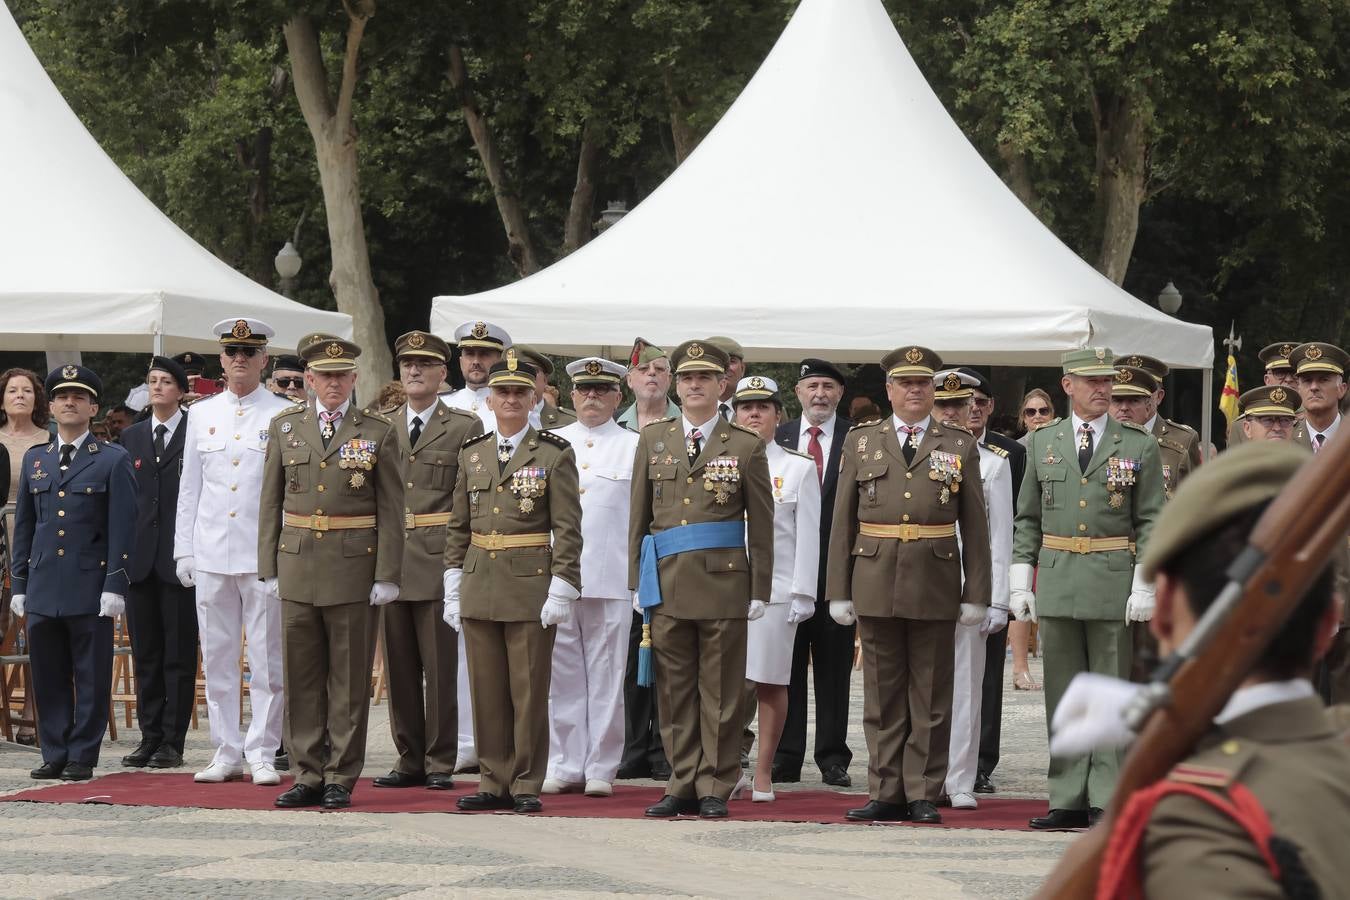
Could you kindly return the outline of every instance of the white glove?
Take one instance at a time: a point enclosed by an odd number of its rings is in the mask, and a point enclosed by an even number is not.
[[[1124,714],[1133,699],[1144,686],[1113,677],[1091,672],[1080,672],[1071,681],[1057,707],[1052,723],[1049,752],[1054,756],[1074,756],[1098,750],[1108,750],[1125,746],[1135,737],[1125,723]]]
[[[833,600],[829,602],[829,612],[832,619],[838,624],[845,627],[853,625],[856,620],[853,603],[845,600]]]
[[[760,600],[751,600],[749,606],[747,614],[747,620],[752,621],[756,620],[762,617],[768,605]]]
[[[459,632],[461,628],[460,603],[458,599],[447,599],[444,602],[443,614],[442,617],[444,622],[455,631]]]
[[[1026,563],[1015,563],[1010,566],[1009,573],[1010,600],[1009,609],[1017,621],[1037,621],[1035,598],[1032,588],[1034,573],[1033,565]]]
[[[377,607],[385,605],[398,599],[400,592],[399,587],[391,583],[378,581],[373,584],[369,598],[370,604]]]
[[[980,605],[967,603],[961,603],[958,619],[958,624],[965,626],[972,626],[981,624],[984,620],[986,607]]]
[[[460,597],[460,585],[462,580],[463,572],[462,568],[450,568],[443,571],[443,598],[446,600],[453,600],[457,602]]]
[[[793,593],[791,597],[791,604],[787,618],[788,625],[794,625],[806,621],[814,615],[815,609],[815,602],[811,596]]]
[[[1008,610],[998,607],[991,606],[986,610],[984,619],[979,628],[981,636],[987,636],[998,632],[1005,628],[1008,622]]]
[[[26,594],[14,594],[11,600],[11,613],[14,618],[18,618],[24,616],[25,612],[25,608]]]
[[[632,591],[632,607],[635,613],[641,614],[643,610],[640,603],[640,599],[637,591]]]
[[[125,602],[123,596],[109,592],[103,592],[100,597],[99,606],[99,615],[102,617],[115,618],[120,615],[125,611]]]
[[[550,596],[541,609],[540,618],[541,624],[544,628],[569,622],[572,620],[573,614],[570,602],[558,599]]]
[[[1146,622],[1152,619],[1155,607],[1155,590],[1153,584],[1144,580],[1141,567],[1136,565],[1133,572],[1133,578],[1131,592],[1127,600],[1125,622]]]
[[[195,559],[190,556],[176,560],[176,575],[183,587],[195,587]]]
[[[265,588],[269,596],[275,600],[280,600],[279,580],[276,576],[264,579]]]

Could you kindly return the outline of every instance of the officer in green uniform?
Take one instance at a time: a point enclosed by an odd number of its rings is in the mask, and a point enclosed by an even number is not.
[[[1156,422],[1163,422],[1163,418],[1153,415],[1153,397],[1158,385],[1157,379],[1147,370],[1119,364],[1112,391],[1110,415],[1118,421],[1132,423],[1148,429],[1146,424],[1151,418]],[[1162,467],[1165,499],[1170,500],[1183,477],[1192,471],[1187,446],[1168,433],[1156,433]]]
[[[529,363],[535,368],[536,374],[535,379],[536,403],[530,414],[530,423],[540,430],[561,428],[576,421],[577,417],[573,411],[560,408],[551,403],[545,390],[555,370],[552,360],[545,354],[529,346],[518,344],[514,346],[517,357]]]
[[[477,753],[481,772],[478,792],[458,799],[457,808],[468,811],[511,809],[521,814],[543,810],[539,795],[546,775],[549,747],[548,702],[556,624],[571,620],[571,603],[580,596],[581,510],[575,454],[566,440],[530,426],[528,416],[535,403],[536,370],[508,348],[503,359],[490,367],[487,382],[497,430],[470,440],[461,448],[444,561],[445,623],[464,633]]]
[[[1149,415],[1141,424],[1158,438],[1161,446],[1165,440],[1170,447],[1180,448],[1183,459],[1174,476],[1172,488],[1204,460],[1198,432],[1186,425],[1163,417],[1160,412],[1162,400],[1166,394],[1162,386],[1170,367],[1155,358],[1138,354],[1132,354],[1116,360],[1117,365],[1145,370],[1153,377],[1156,385],[1149,398]]]
[[[311,341],[301,352],[307,365],[306,384],[316,397],[312,404],[287,407],[273,418],[269,427],[259,511],[258,574],[281,605],[287,746],[296,776],[295,785],[276,799],[278,807],[346,808],[365,759],[371,663],[379,607],[398,598],[404,545],[403,483],[393,422],[370,409],[357,409],[351,402],[359,346],[338,338]]]
[[[1289,359],[1298,343],[1289,341],[1283,341],[1267,345],[1257,354],[1265,367],[1263,381],[1266,386],[1276,386],[1297,390],[1299,382]],[[1227,439],[1227,446],[1231,448],[1249,440],[1240,418],[1230,424]]]
[[[1297,346],[1289,357],[1298,379],[1298,389],[1304,405],[1304,421],[1296,427],[1293,438],[1294,442],[1317,451],[1341,428],[1343,418],[1340,407],[1347,393],[1346,371],[1350,366],[1350,354],[1339,347],[1325,342],[1310,342]]]
[[[1018,501],[1010,579],[1010,608],[1019,620],[1039,620],[1044,650],[1044,683],[1049,723],[1071,678],[1080,671],[1088,671],[1128,678],[1133,655],[1129,622],[1149,620],[1153,605],[1152,589],[1135,564],[1135,552],[1144,550],[1164,500],[1158,442],[1140,426],[1111,419],[1107,412],[1117,371],[1109,348],[1088,348],[1064,353],[1061,384],[1072,409],[1068,418],[1056,419],[1031,434],[1028,443],[1027,466]],[[1033,828],[1052,829],[1082,827],[1096,820],[1112,793],[1121,756],[1116,750],[1073,758],[1053,757],[1049,766],[1050,814],[1030,820]],[[1036,593],[1032,593],[1033,569],[1037,566]]]

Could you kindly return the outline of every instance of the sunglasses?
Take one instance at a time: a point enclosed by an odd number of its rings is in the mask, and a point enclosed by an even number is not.
[[[300,388],[303,384],[303,378],[299,377],[291,377],[287,378],[278,378],[274,379],[274,383],[278,386],[284,388]]]
[[[233,357],[241,355],[246,358],[252,358],[259,352],[258,348],[252,347],[244,347],[234,346],[223,348],[223,352],[226,356]]]
[[[1025,416],[1041,415],[1039,416],[1047,416],[1051,415],[1052,411],[1049,407],[1028,407],[1023,410]]]

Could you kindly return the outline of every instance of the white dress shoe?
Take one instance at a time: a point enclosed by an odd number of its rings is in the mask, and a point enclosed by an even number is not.
[[[579,784],[567,782],[553,778],[546,778],[542,784],[541,793],[546,794],[561,794],[577,792],[582,786]]]
[[[280,784],[280,777],[272,763],[267,761],[262,761],[251,764],[252,776],[252,783],[256,785],[276,785]]]
[[[584,792],[587,797],[608,797],[613,795],[613,787],[611,782],[597,779],[590,779],[586,781]]]
[[[972,793],[964,792],[959,792],[950,797],[951,807],[955,809],[978,809],[978,802]]]
[[[775,801],[776,797],[772,787],[772,782],[768,791],[762,792],[756,789],[753,780],[751,782],[751,800],[758,803]]]
[[[194,775],[194,781],[200,783],[220,783],[230,781],[243,780],[243,770],[242,765],[238,764],[233,765],[218,761],[213,761],[207,768]]]
[[[750,786],[750,781],[743,773],[728,797],[731,800],[737,800],[741,799],[742,795],[746,788]]]

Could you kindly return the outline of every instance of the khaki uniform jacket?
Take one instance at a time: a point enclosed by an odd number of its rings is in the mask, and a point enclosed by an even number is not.
[[[829,600],[852,600],[857,615],[955,622],[962,602],[988,607],[991,597],[991,559],[989,529],[976,439],[970,431],[929,421],[911,465],[906,463],[891,415],[880,421],[856,426],[845,435],[831,530],[826,595]],[[859,523],[889,525],[959,525],[965,550],[959,549],[956,536],[906,541],[860,534]],[[943,503],[941,496],[945,483],[928,477],[938,464],[937,452],[960,457],[962,481]]]
[[[324,448],[314,404],[286,408],[270,422],[259,510],[258,561],[260,578],[279,577],[281,598],[320,607],[368,601],[373,582],[400,584],[404,544],[403,485],[394,424],[382,414],[350,405],[328,447]],[[283,512],[301,516],[375,516],[376,527],[334,530],[283,525]],[[372,468],[343,467],[342,448],[364,455]]]
[[[483,433],[482,421],[472,413],[446,407],[444,403],[438,402],[423,414],[425,422],[416,448],[410,446],[406,402],[390,414],[395,427],[403,470],[405,515],[448,513],[451,507],[459,464],[459,452],[466,441]],[[439,600],[443,597],[443,560],[447,537],[447,524],[406,527],[400,600],[414,601]]]
[[[629,530],[629,589],[638,590],[642,538],[685,524],[722,521],[746,521],[746,547],[685,552],[662,560],[659,565],[663,604],[655,609],[663,615],[679,619],[714,619],[745,618],[750,600],[771,601],[773,578],[774,504],[764,441],[754,432],[719,418],[692,467],[688,460],[682,419],[678,418],[654,421],[641,430],[634,462]],[[738,480],[717,482],[727,490],[726,503],[718,504],[708,476],[714,474],[708,463],[722,459],[729,461],[713,465],[728,468],[734,459]]]
[[[1249,789],[1263,805],[1276,836],[1292,841],[1299,849],[1303,865],[1326,898],[1350,896],[1350,885],[1344,873],[1345,839],[1350,832],[1350,749],[1333,726],[1334,712],[1326,710],[1315,696],[1263,706],[1213,729],[1194,754],[1168,777],[1221,789],[1236,781]],[[1142,862],[1143,894],[1149,897],[1205,897],[1282,898],[1287,896],[1271,874],[1245,829],[1201,800],[1183,796],[1165,797],[1153,811],[1144,839]]]
[[[1155,418],[1153,433],[1159,437],[1166,437],[1183,447],[1187,465],[1183,476],[1203,463],[1203,456],[1199,433],[1189,426],[1166,418],[1159,414]]]
[[[1313,448],[1312,439],[1312,435],[1317,432],[1308,423],[1305,418],[1300,418],[1297,423],[1293,432],[1292,437],[1293,442],[1309,449]],[[1336,423],[1334,419],[1333,424],[1337,425],[1338,432],[1341,423]],[[1338,413],[1337,420],[1342,417]]]
[[[1164,501],[1158,442],[1140,426],[1109,419],[1085,474],[1078,470],[1077,447],[1071,419],[1055,419],[1029,435],[1026,470],[1018,501],[1012,562],[1039,565],[1036,585],[1037,615],[1088,620],[1123,620],[1136,560],[1143,553]],[[1044,535],[1072,538],[1126,537],[1135,543],[1134,553],[1128,549],[1083,553],[1042,547]],[[1113,492],[1108,490],[1109,457],[1138,460],[1134,484]],[[1120,497],[1113,503],[1112,492]]]
[[[1193,471],[1195,464],[1191,455],[1192,448],[1198,450],[1199,444],[1198,439],[1191,430],[1170,422],[1161,416],[1155,416],[1153,433],[1157,440],[1162,468],[1165,500],[1170,500],[1183,479]],[[1195,437],[1195,441],[1189,441],[1190,437]]]
[[[536,426],[543,430],[556,430],[577,421],[577,417],[573,411],[559,408],[546,401],[539,413],[540,424]]]
[[[462,568],[461,609],[462,618],[507,622],[537,620],[547,597],[551,578],[556,576],[581,591],[581,511],[574,451],[564,439],[530,427],[503,472],[499,467],[495,431],[468,440],[459,452],[459,465],[443,562],[445,568]],[[492,550],[471,546],[471,535],[519,535],[551,532],[553,545]],[[542,470],[530,484],[530,468]]]

